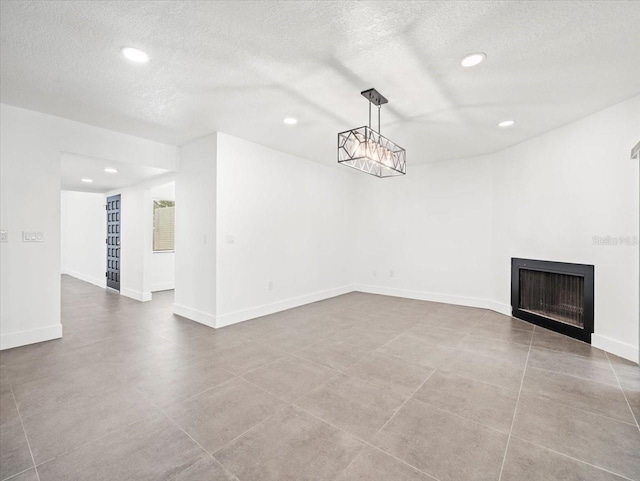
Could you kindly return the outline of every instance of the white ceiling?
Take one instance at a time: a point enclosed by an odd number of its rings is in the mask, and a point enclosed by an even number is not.
[[[136,184],[169,172],[167,170],[138,165],[132,163],[111,161],[68,153],[61,153],[61,190],[103,193],[120,188]],[[119,171],[114,174],[104,172],[104,168],[114,168]],[[81,182],[83,178],[92,179],[92,183]]]
[[[336,132],[367,123],[367,103],[358,92],[373,86],[391,101],[382,111],[382,132],[408,150],[408,165],[494,152],[640,93],[640,1],[527,1],[355,2],[343,1],[257,2],[49,1],[3,1],[1,5],[1,101],[167,143],[179,144],[216,130],[319,161],[336,163]],[[124,45],[142,48],[152,57],[148,65],[131,64],[118,54]],[[461,68],[461,57],[475,51],[487,52],[487,61],[474,68]],[[517,124],[509,129],[497,129],[497,121],[513,117]],[[285,126],[281,119],[291,115],[300,120],[296,127]]]

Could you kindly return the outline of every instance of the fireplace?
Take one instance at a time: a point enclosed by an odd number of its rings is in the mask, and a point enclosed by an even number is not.
[[[512,316],[589,343],[590,343],[594,324],[594,266],[590,265],[512,258],[511,302]]]

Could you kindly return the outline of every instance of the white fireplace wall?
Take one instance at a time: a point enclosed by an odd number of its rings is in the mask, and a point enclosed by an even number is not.
[[[492,260],[493,288],[492,299],[505,306],[510,305],[510,258],[517,257],[595,265],[595,332],[592,338],[593,345],[630,359],[638,361],[639,251],[638,241],[639,225],[639,162],[630,158],[630,151],[640,138],[640,95],[597,113],[510,148],[496,155],[493,165],[493,256]],[[611,245],[614,240],[621,238],[630,242]]]
[[[357,182],[357,228],[355,282],[358,290],[488,308],[510,314],[510,266],[512,257],[590,264],[595,265],[595,332],[592,339],[593,345],[638,362],[639,286],[639,224],[638,160],[630,160],[630,151],[640,138],[640,95],[587,117],[495,154],[466,159],[411,167],[410,151],[407,177],[380,180],[362,175]],[[629,238],[630,244],[602,245],[597,243],[598,236],[602,239]]]

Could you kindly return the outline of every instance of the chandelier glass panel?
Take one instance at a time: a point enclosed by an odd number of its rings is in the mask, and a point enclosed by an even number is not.
[[[338,134],[338,162],[342,164],[381,178],[403,175],[406,173],[406,150],[380,134],[380,113],[381,105],[389,102],[373,88],[360,93],[369,100],[369,125],[352,129]],[[378,106],[378,132],[371,128],[371,104]]]

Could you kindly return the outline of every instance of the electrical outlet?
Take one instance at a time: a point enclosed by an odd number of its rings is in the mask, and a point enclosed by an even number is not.
[[[393,270],[390,270],[390,274],[388,275],[392,278],[395,277],[395,274]]]
[[[235,244],[235,236],[231,235],[228,235],[226,240],[227,242],[227,244]]]
[[[268,286],[268,290],[271,291],[273,290],[273,281],[269,281]]]
[[[0,243],[7,243],[8,241],[8,231],[6,230],[0,230]]]
[[[377,271],[374,270],[372,273],[373,278],[374,277],[377,277]]]

